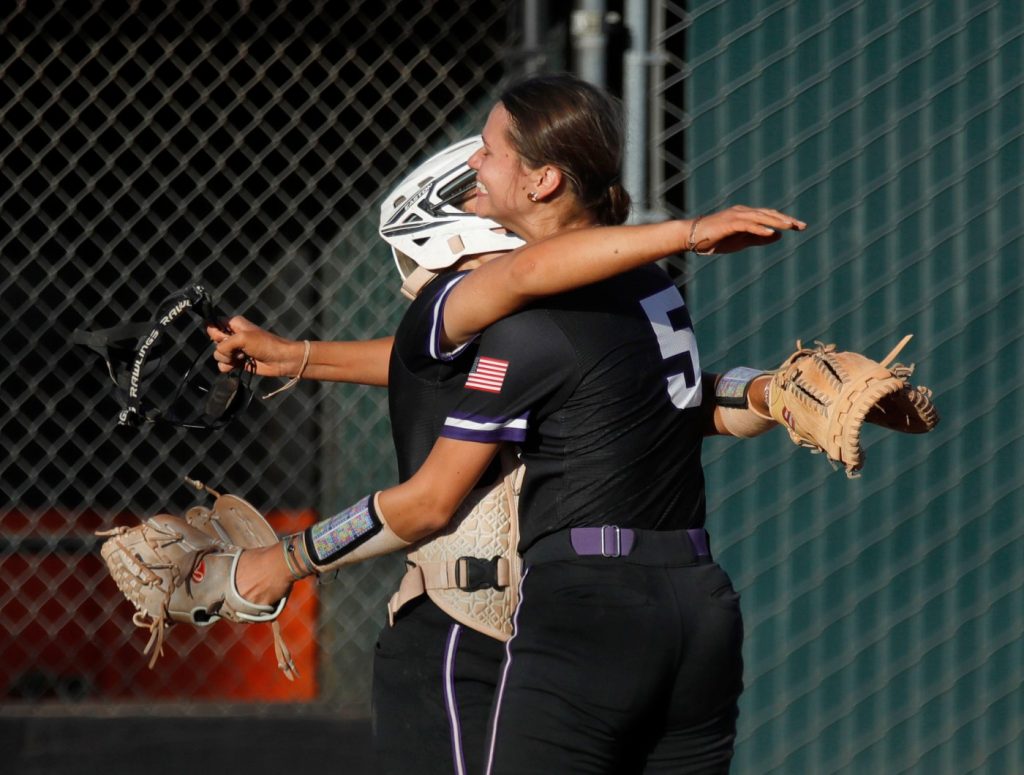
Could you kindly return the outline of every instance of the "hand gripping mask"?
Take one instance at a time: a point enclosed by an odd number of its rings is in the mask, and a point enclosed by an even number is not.
[[[382,203],[379,234],[392,248],[396,265],[403,280],[403,293],[412,297],[439,271],[452,266],[464,256],[511,250],[524,244],[523,240],[507,231],[496,222],[463,210],[462,206],[476,188],[476,172],[467,165],[468,160],[482,145],[481,137],[474,136],[451,146],[428,159],[395,187]]]
[[[71,341],[94,348],[103,357],[122,408],[118,416],[118,424],[137,427],[147,423],[158,423],[193,429],[209,429],[222,427],[250,402],[252,396],[250,386],[254,365],[248,360],[241,369],[224,374],[219,373],[210,354],[211,344],[203,328],[208,324],[227,330],[209,295],[201,285],[193,285],[171,294],[162,301],[154,319],[148,322],[131,323],[96,331],[75,330]]]

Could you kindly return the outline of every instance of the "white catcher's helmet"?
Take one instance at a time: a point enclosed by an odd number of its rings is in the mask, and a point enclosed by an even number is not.
[[[395,187],[382,203],[379,234],[391,247],[398,270],[404,282],[403,292],[414,295],[436,271],[452,266],[464,256],[510,250],[525,244],[520,238],[508,233],[496,222],[460,210],[458,206],[476,186],[476,172],[467,166],[468,159],[482,146],[482,138],[474,136],[451,146],[428,159]],[[421,276],[414,289],[409,286],[414,273]]]

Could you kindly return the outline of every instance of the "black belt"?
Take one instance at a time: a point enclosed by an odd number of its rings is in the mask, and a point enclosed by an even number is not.
[[[544,536],[527,549],[523,556],[525,564],[530,565],[546,562],[571,560],[583,557],[626,558],[631,562],[647,565],[688,565],[711,561],[709,537],[703,528],[665,531],[634,529],[607,525],[596,527],[580,527],[564,530]]]

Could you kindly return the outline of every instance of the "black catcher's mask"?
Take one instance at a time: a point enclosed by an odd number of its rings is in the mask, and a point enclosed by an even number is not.
[[[75,330],[71,341],[94,348],[104,358],[122,408],[118,416],[118,424],[139,427],[146,423],[159,423],[194,429],[221,428],[248,405],[252,396],[250,383],[255,367],[248,359],[242,369],[221,374],[211,356],[212,348],[204,327],[210,325],[229,331],[206,290],[200,285],[192,285],[169,295],[162,301],[154,319],[148,322],[130,323],[97,331]]]

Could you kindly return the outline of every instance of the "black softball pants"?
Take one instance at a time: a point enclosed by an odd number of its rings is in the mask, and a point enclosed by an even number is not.
[[[476,775],[483,771],[489,714],[504,652],[504,644],[455,621],[424,596],[402,607],[393,626],[382,630],[375,649],[372,700],[373,741],[377,771],[381,775]]]
[[[742,690],[742,624],[738,596],[724,570],[708,559],[676,568],[635,563],[628,557],[592,557],[530,564],[528,556],[514,638],[509,642],[494,707],[486,773],[490,775],[550,774],[727,773],[733,753],[739,696]]]

